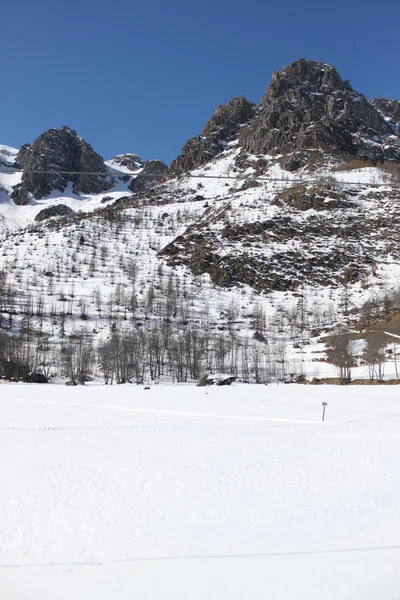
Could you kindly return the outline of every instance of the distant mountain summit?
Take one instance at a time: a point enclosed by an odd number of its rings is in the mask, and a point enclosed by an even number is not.
[[[8,146],[0,144],[0,168],[14,168],[15,159],[17,152],[15,148]]]
[[[16,205],[28,205],[30,198],[41,199],[56,191],[64,193],[70,184],[73,194],[93,195],[110,190],[117,181],[124,181],[131,192],[143,191],[155,185],[161,178],[168,167],[163,162],[155,160],[143,161],[138,154],[132,153],[119,154],[105,162],[102,156],[95,152],[91,146],[73,130],[64,126],[57,129],[51,129],[40,136],[31,144],[23,145],[16,156],[12,166],[23,169],[22,182],[14,186],[11,196]],[[6,160],[6,151],[0,157],[4,165]]]
[[[14,188],[12,198],[16,204],[27,204],[29,200],[29,194],[36,198],[42,198],[56,190],[63,192],[71,182],[73,192],[87,194],[99,193],[110,188],[113,182],[107,171],[103,158],[93,150],[91,146],[73,130],[68,127],[64,126],[57,129],[51,129],[40,136],[31,144],[25,144],[17,154],[15,166],[23,169],[22,183]],[[85,172],[97,173],[92,175],[80,174]],[[78,174],[67,173],[76,171]],[[44,171],[43,176],[39,171]]]
[[[365,97],[354,90],[348,81],[343,81],[335,68],[322,62],[300,59],[278,73],[274,73],[272,80],[260,102],[259,109],[256,116],[240,134],[239,142],[244,149],[252,153],[288,154],[297,151],[319,149],[329,153],[342,152],[348,155],[375,160],[400,160],[400,147],[392,137],[394,131],[380,113]]]
[[[361,94],[355,91],[348,81],[344,81],[334,67],[322,62],[302,58],[272,75],[272,81],[257,107],[242,97],[233,99],[224,106],[219,106],[201,133],[187,142],[180,155],[173,162],[168,172],[169,176],[177,175],[205,164],[225,149],[227,143],[236,139],[242,151],[242,164],[246,159],[245,155],[284,155],[286,168],[293,171],[317,160],[321,161],[324,155],[359,158],[376,162],[385,160],[400,162],[399,120],[400,110],[398,102],[381,99],[370,102]]]
[[[124,154],[119,154],[113,157],[106,162],[112,167],[119,167],[127,170],[128,171],[136,171],[144,166],[145,162],[138,154],[134,153],[122,153]]]

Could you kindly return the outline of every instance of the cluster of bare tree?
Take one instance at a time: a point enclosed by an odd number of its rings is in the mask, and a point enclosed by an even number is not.
[[[146,378],[152,380],[167,376],[174,381],[183,382],[190,380],[198,380],[204,373],[219,372],[228,373],[243,381],[267,382],[276,377],[283,379],[292,371],[300,374],[301,366],[288,362],[286,358],[286,345],[282,342],[274,344],[245,339],[239,340],[224,334],[214,334],[194,328],[188,329],[183,333],[174,328],[167,322],[162,328],[155,326],[146,330],[141,329],[133,334],[113,332],[109,339],[98,348],[99,363],[106,383],[130,381],[143,382]]]
[[[364,322],[365,326],[369,326],[377,319],[383,315],[386,315],[390,310],[400,307],[400,287],[397,287],[392,290],[384,289],[379,293],[372,294],[363,304],[360,309],[360,315]]]
[[[3,331],[0,336],[0,375],[6,379],[23,378],[38,369],[48,377],[57,372],[67,377],[71,382],[83,384],[93,376],[102,374],[105,383],[141,382],[166,378],[179,382],[198,380],[204,373],[219,372],[228,373],[244,381],[267,382],[274,378],[285,379],[290,371],[299,374],[302,366],[287,362],[285,343],[272,344],[245,339],[240,341],[224,334],[214,335],[198,329],[187,329],[183,334],[166,322],[163,327],[154,326],[147,329],[140,328],[132,333],[120,333],[115,326],[106,341],[95,347],[91,336],[85,329],[70,337],[57,348],[44,339],[29,343],[22,335],[12,335]]]
[[[385,365],[389,359],[393,360],[395,370],[396,378],[399,379],[398,367],[397,344],[391,341],[390,334],[386,334],[381,331],[370,331],[362,336],[355,334],[343,329],[339,329],[334,335],[330,336],[328,343],[328,359],[337,367],[339,376],[342,383],[347,384],[351,382],[352,376],[352,369],[359,364],[368,366],[369,380],[384,381]],[[357,356],[355,346],[360,338],[363,344],[362,352]]]
[[[173,216],[161,211],[155,219],[152,207],[142,207],[130,215],[114,211],[72,223],[69,228],[60,228],[55,231],[65,241],[57,246],[47,230],[38,228],[32,251],[43,252],[46,267],[40,270],[40,261],[30,264],[29,258],[18,259],[26,233],[8,237],[2,247],[8,270],[0,273],[0,375],[17,378],[41,364],[47,373],[52,364],[72,381],[83,383],[94,374],[102,373],[107,383],[168,377],[178,381],[197,380],[204,372],[219,371],[228,372],[243,380],[266,381],[275,377],[282,379],[293,373],[301,374],[302,366],[287,360],[285,338],[301,349],[313,332],[331,327],[337,318],[337,308],[346,316],[351,315],[348,288],[344,287],[342,306],[335,308],[335,301],[310,301],[302,288],[288,301],[275,306],[273,316],[267,316],[261,300],[242,300],[238,290],[235,299],[216,308],[216,291],[201,285],[202,281],[180,275],[162,264],[144,260],[150,246],[153,257],[159,248],[160,237],[192,217],[184,207]],[[355,361],[351,335],[341,332],[332,351],[333,360],[337,365],[343,382],[349,382]],[[367,324],[400,303],[400,291],[385,291],[372,297],[363,306],[361,311]],[[375,336],[369,337],[362,359],[369,365],[371,378],[382,379],[386,345]],[[87,279],[90,283],[90,293],[82,293]],[[129,228],[135,228],[134,242],[129,235]],[[249,329],[254,337],[246,337]]]
[[[9,380],[18,379],[27,379],[30,373],[40,366],[40,372],[43,376],[43,380],[48,380],[52,371],[56,368],[57,358],[55,348],[44,339],[38,339],[34,342],[27,342],[22,334],[9,334],[8,332],[0,331],[0,377]]]

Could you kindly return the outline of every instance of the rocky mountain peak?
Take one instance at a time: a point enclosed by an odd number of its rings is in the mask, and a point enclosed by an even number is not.
[[[1,145],[0,146],[0,167],[2,167],[9,168],[14,166],[16,154],[17,154],[17,150],[14,148],[9,146]]]
[[[231,99],[226,105],[218,105],[213,116],[209,120],[200,134],[190,139],[183,148],[180,156],[173,161],[166,174],[166,178],[176,176],[203,165],[213,158],[225,149],[227,143],[233,139],[243,125],[253,117],[255,109],[255,105],[242,96]]]
[[[26,204],[29,200],[29,194],[36,198],[42,198],[55,190],[63,192],[71,182],[73,192],[86,194],[97,193],[108,189],[113,181],[109,176],[102,157],[94,151],[92,147],[72,129],[66,126],[55,129],[51,129],[40,136],[31,144],[26,144],[22,146],[16,157],[16,165],[23,169],[22,183],[14,188],[13,199],[16,204]],[[70,174],[65,172],[76,172],[81,173],[92,172],[96,175]],[[46,172],[41,176],[40,171]],[[50,174],[54,170],[54,175]]]
[[[349,82],[343,79],[333,66],[319,61],[301,58],[273,74],[271,82],[257,107],[242,96],[234,98],[225,105],[219,105],[199,135],[192,138],[185,144],[180,155],[173,161],[164,179],[170,178],[202,166],[226,149],[227,143],[237,137],[241,153],[238,162],[246,163],[246,155],[285,155],[284,163],[290,171],[306,165],[311,161],[315,162],[316,150],[321,159],[327,155],[335,155],[341,158],[355,157],[376,162],[386,160],[400,162],[400,140],[399,136],[400,106],[398,102],[380,99],[370,102],[361,94],[354,90]]]
[[[297,61],[292,63],[281,71],[273,73],[272,81],[270,85],[267,89],[264,98],[261,103],[271,95],[282,94],[287,90],[299,88],[313,89],[314,91],[329,90],[333,89],[338,90],[342,88],[349,91],[353,91],[349,81],[344,82],[337,71],[333,66],[318,61],[301,58]]]
[[[134,153],[122,153],[124,154],[119,154],[111,158],[106,162],[111,166],[116,165],[120,167],[123,167],[131,171],[136,171],[144,166],[145,162],[138,154]]]
[[[400,161],[400,148],[397,140],[391,138],[394,130],[380,112],[360,94],[353,89],[348,81],[343,81],[335,68],[322,62],[300,59],[274,75],[261,101],[257,114],[240,133],[239,141],[244,150],[254,154],[289,154],[304,151],[317,149],[329,154],[338,153],[376,161],[381,160],[393,160]]]

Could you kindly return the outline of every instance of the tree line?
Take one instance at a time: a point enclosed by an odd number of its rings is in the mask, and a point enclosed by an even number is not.
[[[265,383],[277,378],[284,380],[288,375],[300,375],[302,365],[287,361],[286,346],[283,342],[273,344],[252,338],[239,340],[224,334],[215,334],[192,327],[183,332],[175,328],[169,323],[164,323],[161,327],[157,324],[147,329],[140,329],[130,332],[121,332],[114,326],[107,340],[95,345],[92,336],[84,329],[71,336],[57,347],[44,338],[28,343],[22,334],[14,335],[0,330],[0,376],[8,380],[19,379],[32,380],[32,374],[41,373],[48,379],[55,374],[64,376],[72,383],[84,384],[93,377],[102,376],[105,384],[132,382],[156,381],[164,378],[177,382],[197,381],[206,373],[218,372],[227,373],[243,381]]]

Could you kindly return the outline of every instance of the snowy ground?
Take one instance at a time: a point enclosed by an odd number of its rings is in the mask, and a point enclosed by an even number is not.
[[[400,401],[399,387],[244,386],[205,389],[182,385],[153,386],[149,392],[135,386],[89,386],[76,388],[0,384],[0,596],[2,600],[103,600],[108,599],[235,600],[341,599],[400,599]],[[321,422],[321,400],[328,401],[326,423]]]

